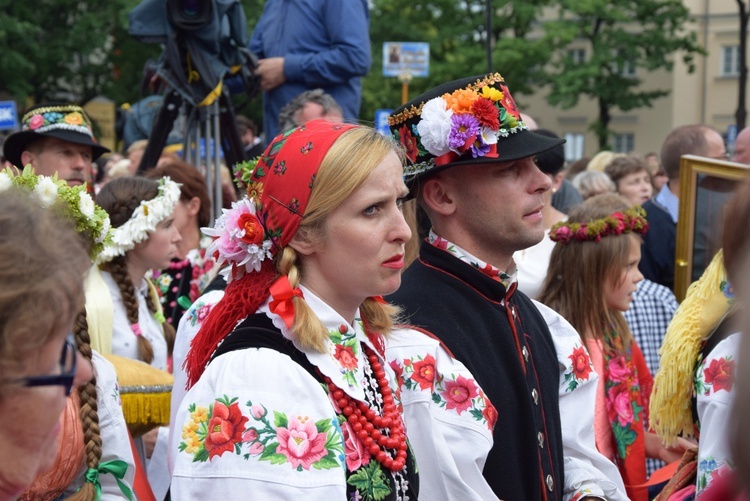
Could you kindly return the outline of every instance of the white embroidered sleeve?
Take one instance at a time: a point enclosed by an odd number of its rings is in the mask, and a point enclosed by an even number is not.
[[[598,376],[594,370],[587,352],[578,333],[567,320],[551,309],[541,303],[533,301],[547,323],[555,345],[560,369],[559,404],[562,434],[565,476],[564,500],[578,499],[582,497],[589,496],[610,500],[628,500],[622,479],[616,466],[598,451],[595,444],[594,429],[594,415],[596,391]]]
[[[700,426],[700,434],[696,483],[697,496],[702,493],[716,476],[723,474],[722,470],[732,467],[731,450],[727,434],[731,406],[734,396],[735,366],[741,334],[734,334],[719,342],[699,366],[696,372],[695,382],[697,398],[697,409]]]
[[[497,414],[465,366],[452,358],[440,345],[438,341],[419,331],[410,329],[399,329],[389,335],[386,357],[395,373],[401,388],[401,401],[403,405],[408,437],[418,463],[420,478],[420,499],[429,499],[451,501],[486,501],[498,499],[487,484],[482,474],[486,458],[492,446],[492,432]],[[451,405],[445,389],[447,382],[473,386],[476,390],[476,396],[466,403],[470,407],[458,409]]]

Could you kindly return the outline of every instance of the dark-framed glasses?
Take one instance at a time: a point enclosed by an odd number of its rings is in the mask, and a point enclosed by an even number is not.
[[[60,359],[60,373],[53,375],[46,375],[30,376],[9,380],[6,382],[28,387],[33,387],[59,385],[65,387],[65,395],[69,396],[72,390],[73,385],[76,373],[77,361],[77,350],[73,339],[73,335],[70,333],[63,344]]]

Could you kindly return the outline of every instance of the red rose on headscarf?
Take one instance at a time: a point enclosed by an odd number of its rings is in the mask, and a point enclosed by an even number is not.
[[[246,422],[250,419],[242,415],[238,403],[233,403],[228,407],[222,402],[216,401],[213,408],[212,416],[208,424],[208,432],[204,442],[204,446],[209,455],[209,459],[215,456],[220,456],[225,452],[230,452],[234,450],[235,444],[242,441],[242,436]]]
[[[417,141],[407,126],[404,125],[398,129],[400,141],[403,147],[404,151],[406,155],[412,162],[416,161],[418,153],[418,148]]]
[[[572,362],[573,373],[576,379],[581,380],[587,380],[592,370],[591,367],[589,355],[583,347],[579,347],[574,349],[573,353],[568,357]]]
[[[482,126],[489,127],[496,132],[500,126],[499,115],[499,111],[492,101],[488,99],[480,97],[472,104],[471,111]]]
[[[517,107],[515,102],[511,95],[509,90],[506,86],[501,84],[500,86],[503,93],[503,97],[501,102],[506,111],[517,119],[520,119],[520,112]]]
[[[341,345],[335,345],[335,350],[334,357],[345,369],[352,370],[356,369],[358,366],[358,362],[357,358],[354,354],[351,347],[345,347]]]
[[[239,239],[243,242],[250,245],[251,244],[260,245],[263,240],[263,229],[255,215],[248,213],[242,213],[238,219],[238,225],[241,230],[244,230],[245,234]]]
[[[445,387],[445,391],[440,394],[447,400],[446,410],[455,409],[458,414],[472,406],[472,399],[478,395],[477,386],[473,381],[460,376],[454,381],[447,381]]]
[[[712,359],[710,365],[704,371],[705,379],[706,383],[713,385],[714,392],[717,392],[721,390],[731,391],[734,383],[735,371],[735,364],[734,360],[728,360],[724,357],[719,359]]]
[[[411,377],[419,384],[420,388],[424,390],[432,387],[435,377],[435,360],[432,355],[428,355],[424,360],[414,363],[413,366],[414,371]]]

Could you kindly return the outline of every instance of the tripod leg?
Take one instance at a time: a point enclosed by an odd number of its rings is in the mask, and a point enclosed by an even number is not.
[[[236,118],[232,104],[226,92],[223,92],[219,99],[219,104],[221,108],[221,121],[220,125],[222,134],[222,145],[226,162],[231,172],[235,164],[245,160],[244,155],[244,150],[241,139],[236,128],[235,118]]]
[[[182,98],[176,91],[172,91],[165,95],[164,100],[151,131],[147,146],[137,170],[137,175],[141,175],[147,170],[155,167],[161,155],[169,134],[171,131],[175,120],[179,113],[180,106],[182,102]]]

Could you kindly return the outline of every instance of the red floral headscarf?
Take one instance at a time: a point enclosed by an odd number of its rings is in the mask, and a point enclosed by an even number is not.
[[[343,133],[358,126],[332,123],[326,120],[315,120],[277,136],[261,156],[247,185],[247,196],[219,219],[212,234],[216,239],[212,247],[221,262],[231,264],[232,269],[225,295],[212,310],[194,339],[185,362],[189,386],[194,385],[200,377],[217,346],[232,330],[240,320],[253,313],[269,297],[269,289],[278,275],[272,258],[289,243],[296,232],[304,215],[319,167],[330,148]]]

